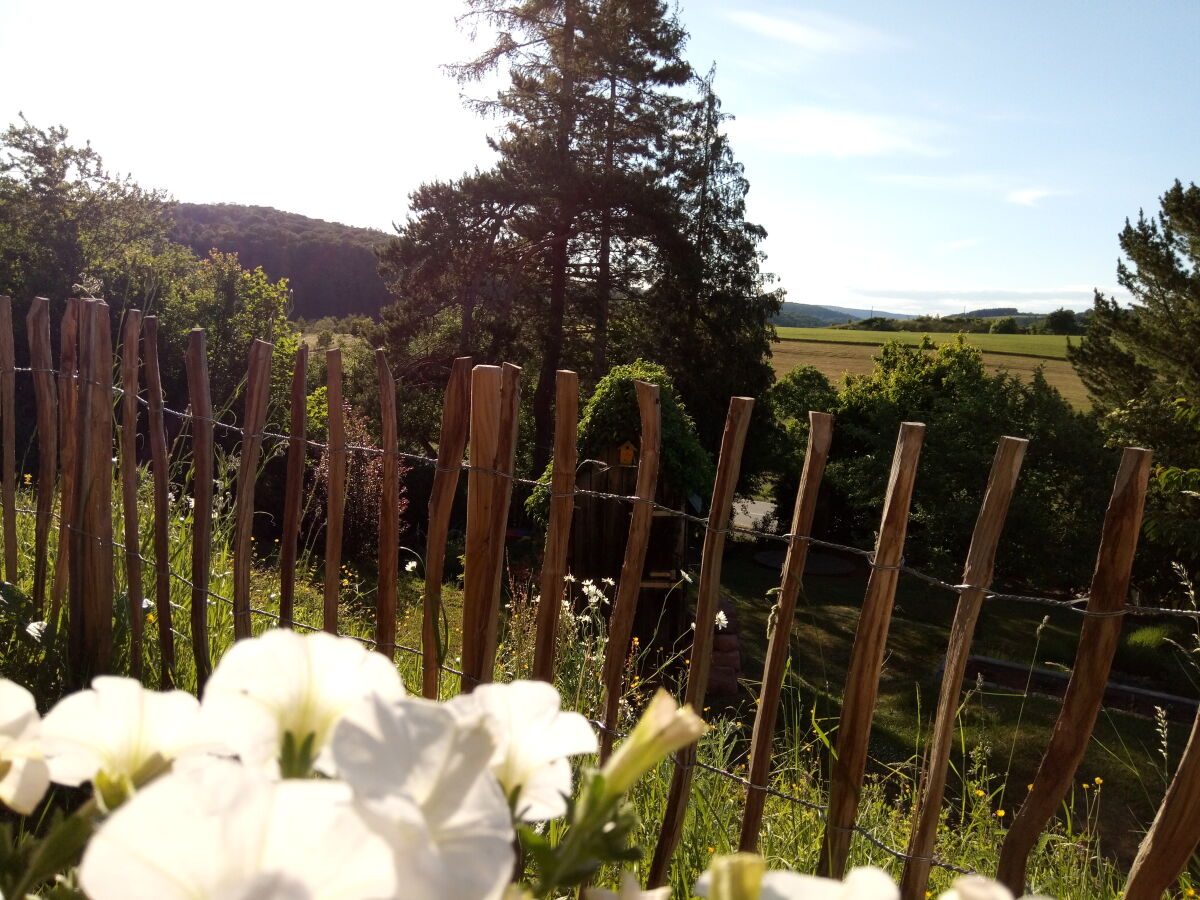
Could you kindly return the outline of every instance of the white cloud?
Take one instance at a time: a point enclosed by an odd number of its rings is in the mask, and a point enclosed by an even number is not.
[[[784,17],[742,10],[728,13],[727,18],[744,29],[766,37],[787,43],[799,49],[813,54],[858,52],[896,45],[895,39],[883,33],[843,18],[812,12]]]
[[[904,155],[937,156],[943,154],[929,139],[939,130],[937,126],[919,120],[895,116],[874,115],[810,106],[800,106],[763,115],[750,115],[734,119],[727,128],[737,147],[748,145],[779,153],[834,157]]]
[[[1040,200],[1048,197],[1065,195],[1066,191],[1040,188],[1020,188],[1008,192],[1005,197],[1006,201],[1010,203],[1032,207],[1037,205]]]

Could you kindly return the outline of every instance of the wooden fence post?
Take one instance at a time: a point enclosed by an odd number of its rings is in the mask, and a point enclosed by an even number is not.
[[[324,571],[324,598],[323,629],[330,633],[337,633],[344,518],[346,468],[347,464],[342,382],[342,361],[340,348],[329,348],[326,353],[328,414],[327,481],[328,492]]]
[[[1200,712],[1198,712],[1186,747],[1175,774],[1151,827],[1140,846],[1126,883],[1123,900],[1159,900],[1180,875],[1200,841],[1200,818],[1196,815],[1200,806]]]
[[[577,462],[578,376],[574,371],[559,370],[556,374],[555,441],[549,519],[541,577],[532,678],[554,683],[559,616],[564,589],[564,577],[574,507],[575,473]]]
[[[985,590],[992,584],[995,554],[1028,443],[1026,439],[1004,436],[999,441],[962,576],[962,584],[969,587],[961,593],[951,628],[934,728],[930,742],[901,884],[901,894],[904,900],[924,900],[943,797],[964,671]]]
[[[290,396],[290,424],[287,459],[284,508],[280,550],[280,627],[293,628],[295,574],[303,496],[304,467],[306,458],[307,395],[306,384],[309,347],[302,341],[296,353]]]
[[[602,764],[611,753],[615,737],[621,693],[623,671],[630,643],[648,545],[660,460],[661,414],[659,386],[647,382],[635,381],[641,428],[637,479],[625,555],[609,624],[609,637],[602,673],[604,704],[603,728],[600,735],[599,759]]]
[[[148,423],[153,481],[154,536],[156,609],[160,652],[160,689],[167,690],[173,686],[176,664],[170,595],[169,500],[169,466],[164,415],[164,400],[158,356],[157,317],[147,315],[143,320],[143,355],[146,373],[148,408]]]
[[[139,380],[138,375],[141,311],[136,309],[125,310],[121,344],[122,422],[120,433],[120,468],[127,590],[127,599],[130,635],[130,677],[140,680],[142,676],[143,648],[143,624],[144,620],[139,518],[138,512],[137,433]]]
[[[468,480],[468,511],[463,609],[463,665],[462,692],[470,692],[477,683],[491,681],[494,673],[505,532],[511,490],[517,422],[520,368],[506,363],[504,367],[476,366],[472,372],[471,398],[470,469]]]
[[[393,660],[395,655],[397,603],[399,503],[396,403],[396,385],[383,348],[376,349],[376,365],[380,402],[383,458],[382,489],[379,507],[378,532],[378,585],[375,634],[376,650]]]
[[[471,405],[472,357],[459,357],[454,361],[445,392],[437,460],[428,507],[428,525],[425,559],[425,574],[422,637],[422,695],[429,699],[437,699],[439,688],[439,653],[438,622],[441,606],[441,589],[448,528],[457,486],[461,475],[463,455],[466,446]]]
[[[1071,784],[1095,724],[1122,626],[1122,610],[1126,602],[1133,559],[1139,534],[1152,456],[1148,449],[1125,448],[1105,519],[1085,617],[1072,671],[1058,719],[1031,788],[1002,845],[996,878],[1017,894],[1023,893],[1028,857],[1043,829],[1063,800]]]
[[[837,736],[836,756],[831,779],[829,805],[818,869],[818,875],[839,879],[843,878],[865,767],[868,742],[906,532],[911,496],[925,428],[922,423],[906,422],[901,424],[885,500],[880,531],[850,661]]]
[[[202,691],[212,669],[209,646],[207,609],[209,597],[214,458],[213,443],[214,426],[209,381],[205,331],[194,327],[191,332],[185,360],[192,414],[193,476],[193,491],[191,623],[191,638],[198,690]]]
[[[62,474],[59,539],[51,597],[51,611],[49,621],[56,630],[63,599],[68,592],[70,577],[69,561],[74,539],[70,526],[74,520],[77,443],[77,408],[78,394],[77,373],[79,354],[80,302],[77,298],[70,298],[60,324],[60,361],[58,379],[59,407],[59,432],[62,438],[60,449],[60,466]]]
[[[746,434],[754,401],[747,397],[732,397],[722,440],[702,555],[701,576],[698,590],[689,671],[684,700],[699,714],[702,710],[707,687],[719,594],[724,547]],[[670,861],[681,835],[689,801],[697,745],[693,743],[677,752],[662,826],[648,875],[649,887],[659,887],[667,883]]]
[[[250,584],[255,487],[269,399],[273,344],[255,339],[250,349],[247,374],[243,437],[239,461],[235,515],[233,620],[235,640],[251,637]]]
[[[15,453],[15,358],[11,303],[11,298],[0,294],[0,431],[3,443],[2,472],[0,479],[0,493],[3,505],[3,520],[5,579],[14,585],[18,579],[18,551],[16,530],[15,489],[16,484]]]
[[[743,816],[739,849],[744,852],[756,853],[770,770],[774,733],[784,676],[787,667],[795,607],[800,590],[808,552],[816,503],[832,437],[832,416],[826,413],[809,411],[808,443],[800,484],[796,496],[787,556],[784,564],[774,632],[770,635],[750,751],[748,779],[750,783]]]
[[[462,665],[461,693],[470,692],[481,678],[482,648],[486,630],[485,616],[493,593],[493,582],[485,560],[492,558],[491,544],[503,542],[503,536],[495,534],[490,527],[493,519],[492,507],[495,497],[493,486],[497,476],[493,473],[499,436],[501,396],[501,368],[481,365],[472,369],[471,392],[467,518],[463,604]]]
[[[103,301],[88,300],[83,307],[80,334],[80,382],[82,387],[75,426],[82,437],[76,467],[77,494],[72,524],[70,652],[73,681],[82,688],[93,676],[110,670],[114,600],[111,455],[113,444],[112,419],[112,352],[109,309]]]
[[[493,556],[487,562],[491,572],[492,594],[490,604],[482,616],[483,632],[478,678],[486,683],[493,680],[498,644],[498,634],[504,563],[505,541],[512,492],[519,419],[520,385],[521,367],[505,362],[501,368],[501,407],[494,468],[499,473],[492,483],[493,497],[491,531],[499,538],[488,545]]]
[[[39,616],[44,616],[48,573],[48,542],[52,521],[58,462],[58,438],[57,405],[50,334],[49,300],[44,297],[34,297],[26,321],[37,413],[39,467],[37,485],[37,514],[35,530],[35,555],[33,600]]]

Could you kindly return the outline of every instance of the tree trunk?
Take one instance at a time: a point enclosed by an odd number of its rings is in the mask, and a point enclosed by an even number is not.
[[[573,184],[574,176],[571,157],[571,137],[575,129],[574,80],[574,40],[576,16],[576,0],[565,0],[561,68],[563,76],[557,144],[559,209],[552,235],[549,259],[551,280],[548,316],[543,347],[542,363],[533,401],[535,440],[533,460],[535,473],[545,470],[552,451],[552,410],[556,374],[561,358],[568,258],[568,243],[574,217]]]

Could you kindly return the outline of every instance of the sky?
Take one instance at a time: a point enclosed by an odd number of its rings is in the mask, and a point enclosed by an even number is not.
[[[1157,210],[1158,198],[1175,180],[1200,181],[1200,117],[1195,114],[1200,77],[1200,2],[1072,0],[799,2],[680,0],[677,13],[691,35],[685,55],[701,73],[714,64],[732,146],[751,184],[747,217],[768,229],[765,266],[792,301],[911,313],[949,313],[996,305],[1035,311],[1090,307],[1093,288],[1116,294],[1117,235],[1127,217]],[[0,0],[0,116],[9,124],[22,112],[36,125],[65,124],[74,142],[90,141],[110,168],[182,201],[256,204],[386,231],[405,220],[407,195],[422,182],[456,177],[493,159],[485,137],[498,126],[463,109],[460,88],[439,66],[472,55],[471,36],[457,27],[458,0],[340,0],[336,3],[210,0],[202,4],[153,0]],[[496,86],[469,85],[476,96]]]

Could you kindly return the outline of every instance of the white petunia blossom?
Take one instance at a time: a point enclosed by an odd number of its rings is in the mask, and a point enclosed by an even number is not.
[[[518,681],[508,684],[486,684],[478,686],[471,694],[457,696],[448,703],[449,708],[465,720],[481,716],[496,745],[489,764],[519,820],[533,822],[557,818],[566,812],[566,798],[572,791],[569,756],[596,752],[598,745],[595,734],[584,716],[574,712],[562,712],[559,692],[550,684],[539,681]]]
[[[32,694],[22,686],[6,679],[0,679],[0,802],[21,815],[29,815],[42,799],[49,785],[49,772],[38,739],[40,721]]]
[[[876,867],[862,867],[851,870],[843,881],[801,874],[783,870],[766,872],[763,858],[746,852],[715,858],[709,870],[700,877],[695,887],[696,894],[709,900],[899,900],[899,889],[886,873]]]
[[[367,825],[349,787],[342,782],[319,780],[274,781],[261,772],[227,760],[213,760],[208,766],[165,776],[133,797],[102,824],[88,846],[79,869],[80,884],[91,900],[127,900],[134,897],[161,900],[298,900],[302,898],[384,898],[398,896],[391,850]]]
[[[391,661],[354,640],[321,632],[304,635],[280,628],[235,644],[216,666],[203,694],[202,715],[211,734],[221,735],[246,765],[273,767],[282,759],[280,771],[286,776],[305,775],[311,766],[326,774],[334,774],[327,744],[337,723],[347,710],[374,694],[387,699],[403,697],[405,691],[399,675]]]
[[[464,721],[443,705],[415,698],[388,701],[375,697],[351,710],[334,731],[331,751],[339,772],[351,784],[369,814],[369,821],[393,849],[397,877],[406,900],[482,900],[501,897],[512,874],[514,860],[512,820],[504,796],[487,768],[495,745],[482,720]]]
[[[723,630],[729,626],[729,621],[725,611],[718,611],[715,615],[715,619],[714,624],[718,630]]]
[[[590,887],[585,889],[584,894],[585,900],[667,900],[670,896],[670,887],[664,887],[647,890],[642,890],[640,883],[634,873],[626,871],[622,873],[620,889],[615,892],[604,889]]]
[[[697,740],[705,731],[705,724],[689,705],[678,706],[675,700],[664,690],[660,688],[647,706],[631,734],[620,744],[601,770],[611,791],[620,794],[626,793],[640,777],[656,765],[669,754]]]
[[[41,734],[52,782],[69,786],[92,782],[102,803],[111,810],[131,793],[166,771],[178,756],[215,748],[200,732],[197,700],[184,691],[150,692],[134,679],[114,676],[97,676],[89,689],[70,694],[54,706],[43,720]]]
[[[405,571],[409,573],[414,573],[417,567],[417,563],[415,560],[411,560],[406,563],[405,567]]]
[[[968,875],[957,878],[953,883],[950,889],[940,894],[938,900],[1013,900],[1013,896],[1007,887],[1000,883],[979,875]],[[1026,896],[1021,900],[1049,900],[1044,897]]]

